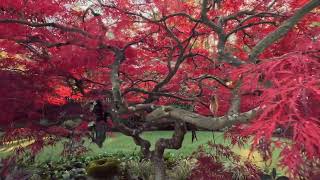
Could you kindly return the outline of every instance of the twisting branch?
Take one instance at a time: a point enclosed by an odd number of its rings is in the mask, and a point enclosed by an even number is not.
[[[243,19],[239,22],[239,25],[241,25],[250,20],[257,17],[261,18],[266,17],[280,17],[282,16],[283,18],[283,15],[277,13],[265,12],[256,12],[258,13],[253,13],[253,14]]]
[[[90,38],[94,38],[94,36],[83,30],[78,28],[64,26],[56,23],[43,23],[31,22],[22,20],[12,19],[0,19],[0,23],[8,23],[17,24],[26,25],[32,27],[51,27],[59,29],[63,31],[70,32],[78,33]]]
[[[218,51],[218,56],[219,54],[218,60],[221,61],[223,60],[230,64],[234,66],[239,66],[244,63],[234,56],[233,56],[228,52],[225,51],[225,45],[227,41],[227,37],[223,30],[221,20],[219,24],[217,24],[210,20],[207,15],[208,9],[207,7],[209,3],[208,4],[208,0],[203,0],[201,10],[201,22],[208,26],[209,27],[215,32],[217,33],[218,37],[218,43],[217,47]]]
[[[133,129],[129,128],[123,124],[119,123],[115,123],[115,127],[122,133],[128,136],[132,137],[136,145],[140,146],[142,154],[143,154],[145,158],[150,158],[151,154],[150,149],[151,145],[150,142],[140,137],[140,133],[136,131]]]
[[[172,138],[168,139],[164,139],[162,138],[157,141],[155,147],[155,153],[159,153],[159,154],[163,155],[165,149],[178,149],[181,147],[183,139],[187,129],[186,128],[185,123],[177,121],[175,123],[175,130],[173,135]]]
[[[221,18],[221,22],[224,24],[228,22],[230,20],[237,20],[238,18],[239,17],[245,15],[253,15],[254,13],[254,11],[248,10],[242,10],[244,11],[240,11],[229,15]]]
[[[233,34],[241,30],[243,30],[250,27],[262,24],[270,24],[275,26],[277,24],[273,21],[260,21],[262,22],[251,23],[243,25],[241,25],[237,27],[228,33],[227,36],[228,37]]]
[[[241,123],[248,123],[256,114],[259,109],[260,108],[256,108],[246,112],[235,114],[237,115],[227,115],[219,117],[210,117],[204,116],[185,110],[171,107],[167,106],[161,106],[146,116],[146,121],[163,121],[160,119],[165,118],[172,119],[192,124],[200,128],[208,130],[218,130],[223,128],[228,127],[234,124]]]
[[[175,40],[177,44],[176,47],[178,48],[179,52],[176,62],[172,70],[171,66],[170,68],[168,63],[169,72],[166,77],[153,88],[152,93],[157,92],[168,83],[169,83],[179,69],[181,64],[188,58],[193,57],[196,55],[192,53],[191,53],[184,55],[186,50],[187,50],[188,46],[190,43],[190,41],[187,41],[186,45],[184,47],[183,44],[185,42],[181,42],[177,36],[166,26],[165,27],[166,31],[168,32],[169,36]],[[154,99],[153,95],[151,94],[145,102],[148,103],[152,102]],[[196,35],[193,32],[188,39],[190,38],[191,40],[191,38]],[[193,27],[196,28],[197,24]],[[171,61],[171,59],[168,60]]]
[[[211,28],[217,33],[219,34],[223,33],[223,29],[209,19],[207,15],[208,10],[207,5],[208,7],[208,0],[203,0],[201,10],[201,18],[202,22],[209,26]]]
[[[115,114],[119,115],[119,110],[122,111],[126,109],[123,103],[122,97],[120,89],[119,70],[121,62],[123,62],[125,59],[124,51],[121,50],[116,48],[114,52],[115,54],[115,59],[112,65],[111,76],[112,91],[114,103],[114,110],[113,108]]]
[[[208,75],[204,75],[196,78],[192,78],[192,80],[196,80],[200,82],[206,79],[212,79],[216,81],[223,86],[229,89],[231,88],[226,84],[228,82],[224,82],[226,81],[216,76]]]
[[[230,107],[227,114],[229,116],[237,116],[239,113],[240,106],[241,100],[240,89],[242,81],[242,77],[240,77],[240,78],[236,83],[235,87],[232,90],[232,96],[230,104]]]
[[[281,38],[298,23],[300,19],[301,19],[308,13],[312,10],[320,5],[320,1],[318,0],[312,0],[308,2],[308,3],[298,10],[297,10],[293,16],[284,22],[274,31],[270,33],[259,42],[252,50],[250,55],[249,56],[250,61],[256,64],[258,55],[259,55],[268,47],[275,42]]]
[[[152,160],[154,163],[155,167],[155,179],[158,180],[166,179],[165,174],[165,167],[164,163],[163,156],[165,149],[179,149],[181,148],[184,137],[187,131],[186,125],[182,122],[176,121],[175,124],[175,129],[173,134],[171,138],[169,139],[160,138],[156,143],[155,145],[155,149],[152,153]]]
[[[144,93],[142,94],[147,94],[157,97],[163,96],[164,97],[168,97],[183,101],[195,101],[195,99],[193,98],[186,98],[180,97],[176,95],[171,94],[162,92],[150,92],[143,89],[135,88],[130,88],[126,90],[123,94],[126,94],[133,91],[135,92]]]

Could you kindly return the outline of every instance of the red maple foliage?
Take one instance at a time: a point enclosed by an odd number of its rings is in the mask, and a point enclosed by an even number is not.
[[[77,102],[83,107],[91,100],[111,98],[111,102],[106,100],[107,107],[132,106],[139,104],[170,105],[177,101],[192,106],[193,112],[206,116],[225,116],[231,107],[232,91],[240,83],[240,92],[241,104],[239,114],[256,108],[260,109],[250,124],[234,127],[233,135],[249,136],[254,135],[253,148],[257,148],[260,141],[276,143],[280,141],[271,138],[278,128],[291,141],[282,144],[281,162],[292,172],[298,172],[304,158],[318,158],[320,154],[320,146],[318,142],[320,135],[320,40],[320,17],[319,0],[251,0],[221,0],[206,1],[152,0],[130,1],[126,0],[106,1],[101,0],[86,2],[75,0],[42,1],[38,0],[1,0],[0,8],[0,127],[7,132],[6,138],[37,137],[52,134],[67,136],[69,130],[54,126],[49,128],[40,124],[38,120],[46,118],[43,108],[49,105],[56,106],[63,106],[71,102]],[[209,105],[214,95],[215,112],[210,112]],[[124,117],[127,111],[115,111],[115,117]],[[11,134],[20,126],[25,133]],[[83,118],[89,122],[90,116]]]
[[[233,152],[230,147],[225,146],[220,144],[216,144],[209,141],[207,148],[200,146],[195,156],[197,160],[196,166],[193,168],[189,180],[195,180],[200,179],[198,180],[215,179],[219,180],[228,179],[242,179],[255,180],[260,178],[258,177],[262,174],[257,167],[247,160],[242,163],[241,157]]]

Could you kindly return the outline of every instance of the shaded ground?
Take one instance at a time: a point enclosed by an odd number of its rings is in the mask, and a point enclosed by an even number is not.
[[[110,154],[125,153],[134,153],[139,152],[139,147],[134,144],[132,138],[123,135],[119,133],[113,133],[112,137],[108,137],[104,144],[102,148],[100,148],[88,140],[85,141],[85,146],[90,148],[92,151],[87,152],[86,156],[94,156],[106,153]],[[197,132],[198,141],[191,142],[191,132],[188,132],[185,137],[182,148],[178,150],[166,150],[166,153],[170,153],[171,156],[182,155],[189,155],[196,150],[197,150],[198,146],[205,144],[209,141],[213,140],[217,143],[228,145],[230,141],[225,141],[222,133],[216,132],[214,133],[206,131]],[[40,162],[47,161],[56,161],[62,158],[60,154],[63,147],[62,143],[59,143],[55,146],[45,147],[43,151],[36,157],[36,161]],[[161,137],[168,138],[172,135],[172,131],[154,131],[150,132],[144,132],[143,137],[151,141],[154,146],[155,141]],[[263,162],[261,156],[257,152],[253,152],[253,155],[249,157],[255,164],[262,168],[266,167],[265,166],[265,162]],[[4,157],[11,153],[14,148],[19,145],[17,143],[9,146],[4,147],[0,147],[0,158]],[[248,158],[250,152],[249,145],[245,145],[245,148],[241,149],[237,147],[233,147],[233,150],[244,158]],[[275,167],[279,160],[278,157],[279,151],[273,153],[273,158],[271,167]],[[21,145],[27,145],[31,142],[26,141],[22,141]]]

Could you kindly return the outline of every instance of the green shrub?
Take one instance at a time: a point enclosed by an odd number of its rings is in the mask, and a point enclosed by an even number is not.
[[[195,159],[181,159],[174,168],[168,172],[169,177],[173,180],[184,180],[188,179],[188,178],[191,174],[192,169],[195,165],[196,161]]]
[[[149,180],[153,179],[154,174],[153,173],[153,168],[152,163],[148,160],[144,160],[140,161],[136,160],[131,160],[126,163],[125,168],[127,172],[130,177],[142,178],[144,180]]]

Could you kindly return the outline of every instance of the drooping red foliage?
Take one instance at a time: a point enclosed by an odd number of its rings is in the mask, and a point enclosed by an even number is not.
[[[123,100],[128,104],[152,103],[158,105],[170,105],[177,101],[192,106],[192,110],[200,114],[210,116],[210,98],[216,97],[215,116],[224,116],[230,106],[231,90],[242,76],[241,92],[241,113],[259,107],[261,110],[249,125],[235,127],[233,134],[246,137],[254,134],[253,147],[258,147],[259,141],[278,143],[272,137],[277,128],[291,141],[283,144],[282,163],[295,173],[302,164],[303,156],[316,159],[320,154],[320,146],[317,140],[320,138],[320,69],[319,50],[320,44],[319,7],[307,13],[285,36],[266,48],[260,55],[258,63],[250,63],[249,58],[250,52],[261,40],[287,20],[299,9],[311,1],[291,0],[259,0],[255,1],[241,0],[210,1],[207,7],[202,7],[203,1],[156,0],[134,1],[121,0],[113,1],[95,1],[85,2],[74,0],[63,0],[49,1],[1,0],[0,8],[0,128],[11,131],[17,128],[29,128],[31,132],[26,135],[36,137],[35,132],[42,132],[42,136],[53,134],[65,137],[69,132],[61,127],[45,127],[38,124],[41,119],[56,120],[52,117],[65,117],[63,113],[56,111],[47,117],[43,107],[63,107],[71,102],[76,102],[82,107],[92,100],[109,98],[112,93],[112,69],[118,54],[124,55],[119,67],[120,89]],[[206,22],[202,13],[205,8],[208,19],[211,23]],[[241,65],[231,60],[234,59],[241,61]],[[82,119],[90,120],[90,115]],[[82,128],[83,122],[78,128]]]
[[[199,179],[199,180],[214,179],[220,180],[227,179],[244,179],[253,180],[258,179],[262,172],[259,171],[258,168],[249,161],[242,162],[239,155],[235,154],[229,147],[219,144],[215,144],[211,142],[208,143],[208,148],[200,147],[197,153],[195,159],[196,157],[197,162],[191,173],[190,180],[194,180]]]
[[[190,177],[191,180],[200,179],[198,180],[213,179],[221,180],[226,178],[228,179],[232,179],[232,175],[230,172],[226,172],[223,168],[223,167],[222,163],[213,162],[215,161],[210,157],[203,155],[203,156],[198,158],[198,163],[196,167],[197,168],[194,168]]]

